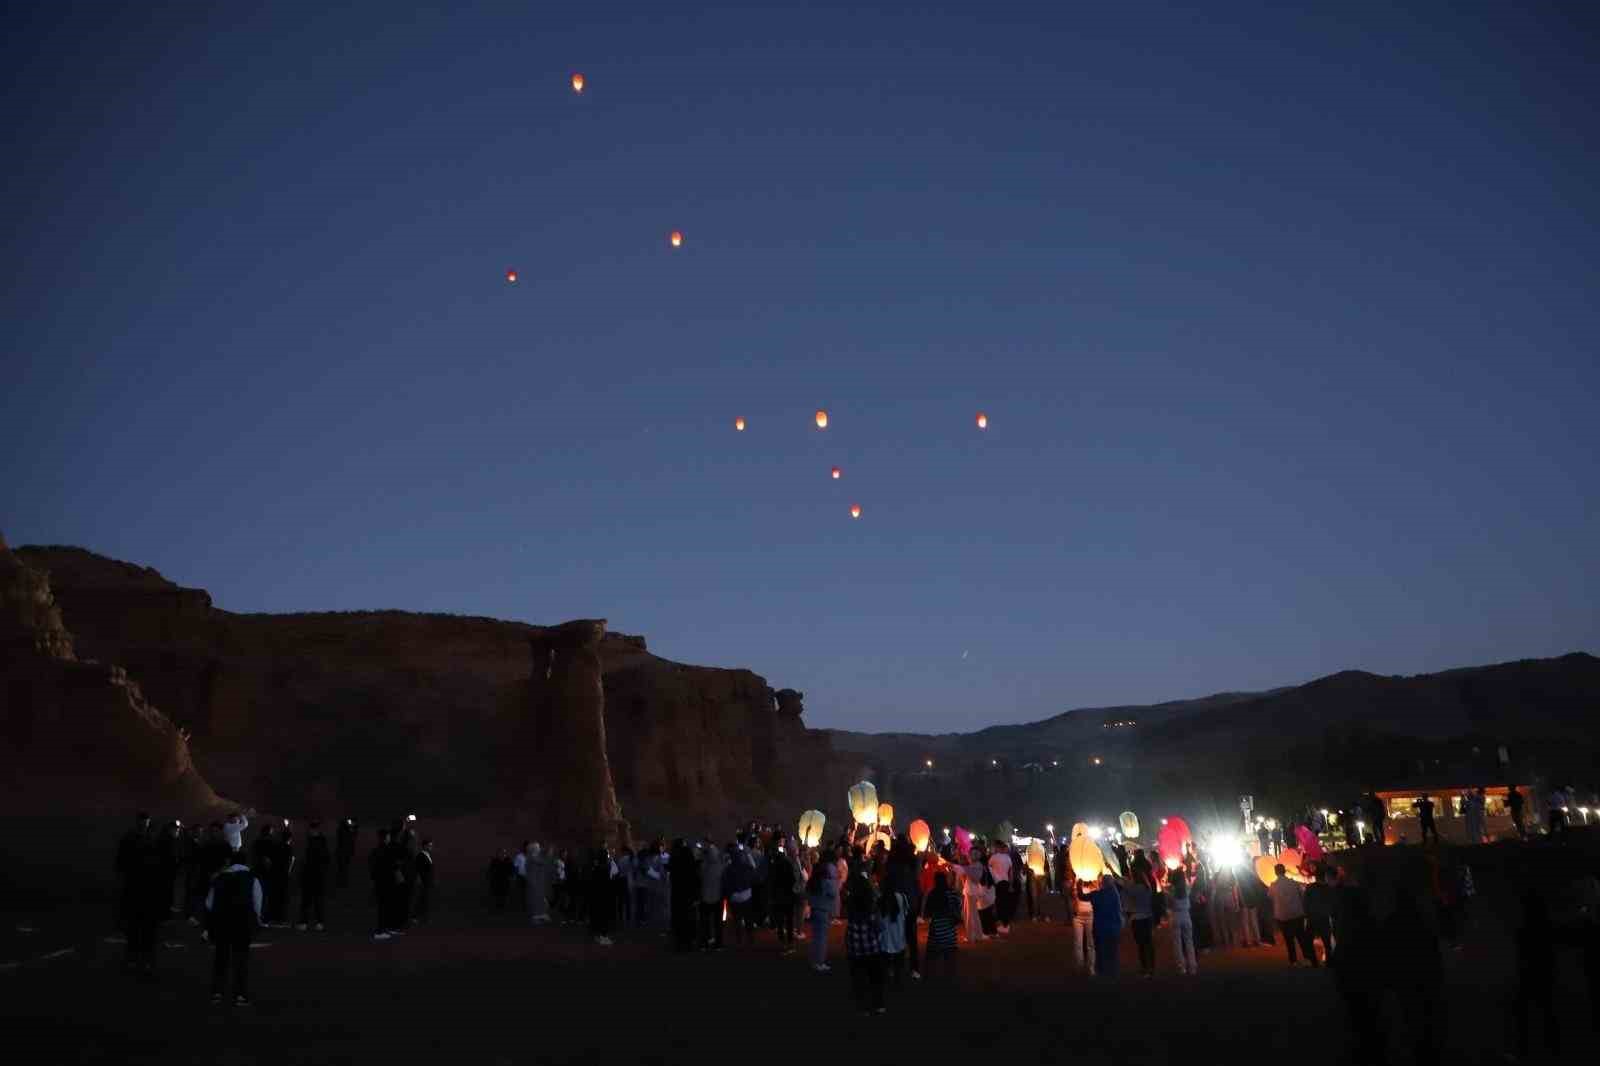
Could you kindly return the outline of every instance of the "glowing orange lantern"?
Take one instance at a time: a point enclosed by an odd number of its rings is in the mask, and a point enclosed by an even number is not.
[[[828,414],[826,410],[819,409],[815,414],[815,423],[818,429],[825,429],[828,425]]]
[[[976,417],[976,425],[981,430],[987,428],[988,421],[985,413],[979,412]]]
[[[1256,876],[1265,884],[1270,886],[1278,879],[1275,870],[1278,860],[1274,855],[1264,854],[1254,860],[1253,865]]]
[[[1301,873],[1301,867],[1304,861],[1302,854],[1296,848],[1283,848],[1277,857],[1277,861],[1286,867],[1286,875],[1292,879],[1301,881],[1305,880]]]
[[[894,818],[894,809],[892,805],[888,803],[880,803],[878,810],[877,825],[884,827],[892,826]]]
[[[841,468],[835,466],[831,468],[831,477],[836,480],[840,479],[842,475]]]
[[[1092,880],[1099,877],[1106,869],[1104,855],[1094,840],[1085,832],[1082,836],[1075,835],[1069,846],[1068,859],[1074,874],[1080,880]]]
[[[505,275],[506,281],[513,284],[517,282],[518,278],[517,272],[514,270],[508,270]]]
[[[798,827],[800,841],[801,845],[808,848],[817,847],[820,843],[826,822],[826,817],[822,812],[812,809],[805,812],[800,816]]]
[[[853,519],[857,519],[861,516],[862,510],[861,505],[852,505],[850,509],[850,514]]]
[[[879,806],[875,785],[867,781],[861,781],[849,788],[847,792],[847,801],[854,820],[860,824],[876,826]]]
[[[573,90],[578,93],[584,92],[585,82],[584,76],[580,73],[574,73],[571,78],[571,85]]]
[[[681,231],[673,230],[669,237],[671,245],[675,248],[681,246],[683,242],[683,236]]]
[[[742,417],[737,417],[734,424],[736,431],[744,431],[746,427],[746,420]]]
[[[931,836],[931,829],[926,821],[917,818],[908,827],[908,837],[914,849],[919,853],[927,849]]]
[[[1042,877],[1046,875],[1047,869],[1047,857],[1043,845],[1036,841],[1029,845],[1026,856],[1026,864],[1035,876]]]

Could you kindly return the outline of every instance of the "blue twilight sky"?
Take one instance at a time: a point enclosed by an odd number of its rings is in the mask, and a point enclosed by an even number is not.
[[[812,724],[940,731],[1043,717],[1067,708],[1294,683],[1344,668],[1403,673],[1600,647],[1600,136],[1600,10],[1591,2],[731,4],[651,3],[8,4],[2,53],[11,150],[5,172],[0,528],[12,543],[68,542],[155,567],[237,612],[395,607],[545,621],[600,615],[672,659],[753,669],[805,693]]]

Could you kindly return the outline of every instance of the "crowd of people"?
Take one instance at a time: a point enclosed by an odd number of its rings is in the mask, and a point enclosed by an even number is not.
[[[1395,885],[1393,911],[1379,922],[1370,890],[1331,861],[1276,868],[1266,884],[1250,864],[1215,860],[1191,846],[1169,861],[1131,841],[1109,844],[1107,867],[1093,877],[1076,876],[1066,841],[1038,856],[1004,840],[963,839],[918,852],[907,836],[845,834],[818,847],[804,847],[783,828],[750,823],[726,841],[659,840],[638,849],[555,850],[530,841],[492,857],[485,876],[491,908],[520,907],[531,924],[585,924],[597,945],[609,947],[618,928],[657,930],[677,952],[716,952],[773,939],[784,956],[806,951],[806,964],[819,975],[831,972],[830,931],[839,925],[854,1006],[864,1013],[882,1013],[904,981],[954,973],[962,948],[1007,939],[1016,921],[1047,919],[1046,896],[1059,896],[1069,923],[1064,966],[1095,978],[1116,978],[1125,938],[1143,978],[1155,975],[1157,934],[1164,929],[1178,975],[1195,975],[1206,953],[1220,949],[1272,949],[1280,940],[1288,966],[1331,966],[1360,1048],[1373,1050],[1386,1039],[1376,1004],[1388,994],[1400,996],[1420,1042],[1435,1041],[1441,946],[1458,947],[1474,890],[1471,870],[1436,848],[1426,853],[1433,880],[1431,900]],[[221,1003],[230,978],[235,1004],[249,1004],[249,947],[257,929],[289,927],[293,892],[299,890],[298,930],[323,932],[328,891],[347,886],[360,832],[355,818],[341,820],[331,841],[318,821],[308,821],[301,841],[287,820],[259,824],[248,842],[253,810],[202,827],[168,823],[159,828],[142,812],[118,846],[119,908],[129,972],[152,975],[160,923],[181,915],[215,946],[211,997]],[[376,941],[393,939],[428,918],[434,889],[432,845],[409,816],[379,829],[367,857]],[[1548,992],[1556,924],[1536,892],[1526,892],[1518,941],[1517,1029],[1525,1045],[1533,1018],[1543,1015],[1548,1040],[1558,1031]],[[1585,956],[1592,983],[1600,979],[1594,928],[1600,897],[1587,902]],[[1262,845],[1264,855],[1283,850],[1282,830]]]

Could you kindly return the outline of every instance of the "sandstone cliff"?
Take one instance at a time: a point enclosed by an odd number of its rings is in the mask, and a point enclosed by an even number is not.
[[[190,815],[208,812],[222,803],[193,765],[186,737],[171,720],[150,704],[120,666],[80,658],[55,601],[46,575],[24,564],[0,539],[0,699],[7,810],[13,813],[113,813],[125,819],[137,806]]]
[[[83,652],[120,663],[193,736],[200,769],[225,793],[280,812],[384,816],[418,807],[440,817],[511,808],[525,812],[529,832],[568,836],[611,835],[623,815],[640,834],[725,827],[732,816],[793,817],[796,794],[832,764],[827,737],[804,728],[800,693],[774,691],[754,672],[682,665],[651,655],[640,637],[605,632],[604,623],[577,622],[551,628],[485,618],[386,611],[276,615],[232,613],[215,607],[206,591],[178,586],[156,572],[73,548],[29,547],[17,553],[49,576],[63,615]],[[598,692],[590,682],[598,661]]]

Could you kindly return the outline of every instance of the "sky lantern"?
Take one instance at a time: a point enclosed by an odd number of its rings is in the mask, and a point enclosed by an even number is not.
[[[879,806],[875,785],[868,781],[861,781],[850,787],[847,792],[847,801],[853,817],[856,822],[864,825],[875,826],[877,821]]]
[[[673,230],[669,236],[669,240],[672,247],[676,248],[681,246],[683,242],[683,236],[681,231]]]
[[[837,466],[831,467],[831,479],[837,480],[841,478],[842,474],[841,468]]]
[[[964,827],[957,826],[953,836],[956,853],[964,858],[970,855],[973,841],[972,833]]]
[[[734,424],[736,431],[744,431],[746,427],[746,420],[742,417],[736,417]]]
[[[801,845],[808,848],[817,847],[820,843],[826,822],[826,816],[820,811],[813,809],[804,812],[800,817],[798,825],[798,833]]]
[[[1158,850],[1163,863],[1169,869],[1175,869],[1182,862],[1186,845],[1192,844],[1192,836],[1189,827],[1184,819],[1175,815],[1167,818],[1158,834],[1157,841]]]
[[[890,803],[880,803],[878,810],[877,823],[880,826],[892,826],[894,819],[894,808]]]
[[[926,820],[918,819],[910,823],[908,827],[908,837],[915,851],[922,852],[928,847],[931,837],[931,830]]]
[[[851,505],[850,512],[852,519],[857,519],[861,516],[862,510],[861,506],[859,504]]]
[[[982,430],[987,428],[988,422],[987,415],[980,411],[976,416],[976,424],[978,429]]]
[[[1317,834],[1306,825],[1300,824],[1295,827],[1295,836],[1300,846],[1299,849],[1306,860],[1321,860],[1324,856],[1324,852]]]
[[[827,410],[820,409],[815,412],[815,423],[818,429],[823,429],[827,428],[829,419]]]
[[[1136,839],[1139,835],[1139,823],[1136,814],[1131,811],[1123,811],[1119,817],[1119,824],[1122,832],[1125,837]]]
[[[574,92],[579,93],[583,92],[585,85],[585,79],[583,74],[579,73],[574,73],[571,77],[571,85]]]
[[[1047,870],[1047,858],[1045,850],[1041,843],[1035,841],[1029,845],[1026,855],[1026,864],[1036,877],[1045,877]]]
[[[1256,876],[1265,884],[1270,886],[1278,879],[1275,870],[1278,860],[1274,855],[1264,854],[1254,860],[1253,865]]]
[[[1301,867],[1304,861],[1302,854],[1294,848],[1283,848],[1275,860],[1285,866],[1287,876],[1295,880],[1304,880],[1301,874]]]
[[[1068,860],[1074,874],[1079,880],[1086,881],[1098,878],[1106,868],[1104,856],[1099,847],[1087,832],[1079,836],[1075,830],[1074,837],[1069,845]]]
[[[506,281],[513,284],[517,282],[518,278],[517,272],[514,270],[507,270],[505,277]]]

